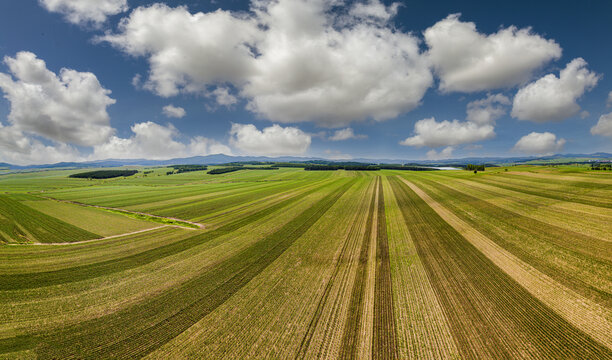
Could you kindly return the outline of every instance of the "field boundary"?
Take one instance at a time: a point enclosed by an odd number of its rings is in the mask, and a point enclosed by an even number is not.
[[[201,229],[205,229],[205,225],[198,223],[172,217],[165,217],[146,213],[127,210],[116,208],[97,205],[87,204],[75,201],[58,199],[40,195],[35,195],[41,198],[80,206],[97,208],[109,212],[126,216],[140,220],[152,222],[172,226],[176,226],[194,230]]]
[[[127,236],[133,235],[172,226],[173,227],[177,227],[179,226],[166,225],[162,225],[156,227],[134,231],[132,232],[124,233],[101,238],[87,240],[74,242],[54,243],[31,243],[15,244],[17,243],[5,244],[11,246],[57,246],[76,245],[106,240]]]
[[[551,308],[574,326],[587,334],[608,348],[612,348],[612,324],[606,319],[612,319],[612,312],[569,289],[502,248],[490,239],[462,220],[410,181],[400,177],[403,182],[409,187],[424,201],[445,221],[462,235],[497,266],[510,276],[535,297]]]

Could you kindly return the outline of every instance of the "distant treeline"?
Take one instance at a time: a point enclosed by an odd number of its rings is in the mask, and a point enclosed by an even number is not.
[[[74,174],[73,174],[68,177],[73,178],[78,178],[99,179],[106,179],[120,177],[131,176],[139,172],[136,170],[99,170]]]
[[[305,163],[295,163],[283,162],[279,162],[277,163],[272,164],[272,166],[277,167],[296,168],[303,168],[309,165]]]
[[[232,167],[217,168],[209,171],[207,173],[211,175],[215,175],[227,173],[242,170],[277,170],[280,168],[276,167],[252,167],[238,166],[234,166]]]
[[[329,165],[307,165],[303,168],[308,171],[335,170],[358,171],[377,171],[382,169],[397,170],[420,171],[428,171],[439,170],[434,168],[414,166],[407,166],[391,164],[392,165],[386,164],[379,165],[357,164],[345,165],[337,164]]]
[[[196,171],[203,171],[208,169],[209,168],[205,165],[171,165],[170,167],[175,169],[175,173],[180,173]]]
[[[440,169],[430,167],[416,166],[397,165],[395,164],[381,164],[383,165],[379,165],[380,169],[396,170],[418,171],[436,171]]]
[[[312,171],[320,171],[329,170],[333,171],[341,169],[351,171],[375,171],[380,170],[380,166],[368,165],[306,165],[303,170]]]
[[[594,170],[612,170],[612,163],[604,163],[606,164],[600,163],[594,163],[592,164],[591,165],[591,169]]]
[[[485,171],[485,165],[481,165],[467,164],[465,167],[466,170],[483,171]]]

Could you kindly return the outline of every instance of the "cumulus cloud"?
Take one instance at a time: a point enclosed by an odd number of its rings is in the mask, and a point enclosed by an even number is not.
[[[455,147],[449,146],[438,152],[434,149],[430,150],[426,154],[427,159],[432,160],[448,159],[451,157]]]
[[[86,146],[96,145],[105,142],[115,131],[110,125],[110,119],[106,109],[116,101],[109,97],[110,91],[102,87],[94,74],[64,68],[60,70],[59,76],[47,69],[45,62],[30,52],[19,52],[15,58],[5,56],[4,60],[12,76],[0,72],[0,89],[4,92],[4,96],[10,103],[9,123],[17,130],[45,137],[54,141]]]
[[[231,94],[229,89],[226,87],[218,87],[207,96],[213,97],[218,105],[230,107],[238,102],[238,100],[235,96]]]
[[[12,164],[23,165],[27,165],[47,163],[55,163],[65,161],[80,161],[82,158],[77,149],[66,144],[60,143],[46,145],[11,126],[5,127],[0,122],[0,162],[6,162]]]
[[[333,135],[329,137],[329,140],[334,141],[340,141],[352,139],[366,139],[368,135],[365,135],[355,134],[353,129],[351,128],[346,128],[344,129],[340,129],[335,131]]]
[[[446,120],[439,122],[432,117],[415,122],[414,131],[415,135],[400,142],[400,145],[421,147],[425,146],[433,148],[445,146],[451,146],[475,142],[489,139],[495,136],[494,126],[489,124],[480,124],[468,121],[462,122],[456,120],[450,121]]]
[[[226,146],[213,140],[198,136],[188,139],[187,144],[178,140],[181,135],[175,127],[171,125],[164,126],[148,121],[150,122],[136,123],[131,128],[134,135],[129,138],[121,138],[114,136],[106,143],[95,146],[93,150],[92,159],[132,159],[136,158],[157,159],[166,159],[180,157],[196,156],[221,153],[227,154],[231,154],[231,150]]]
[[[495,121],[506,113],[505,106],[510,105],[510,100],[505,96],[501,94],[496,94],[494,95],[490,95],[486,98],[470,102],[467,106],[467,120],[479,124],[493,124]]]
[[[40,4],[49,11],[63,14],[66,20],[72,23],[82,25],[91,25],[98,27],[106,21],[108,16],[119,14],[128,10],[127,0],[39,0]]]
[[[519,90],[514,98],[512,116],[521,120],[528,120],[536,122],[560,121],[578,114],[582,108],[576,102],[585,92],[590,90],[596,85],[601,76],[586,69],[587,63],[581,58],[575,58],[560,73],[559,77],[553,74],[549,74],[527,85]]]
[[[540,155],[550,155],[562,150],[566,142],[566,139],[557,139],[556,135],[549,132],[540,133],[536,132],[533,132],[522,137],[514,146],[513,150],[527,154]]]
[[[186,111],[181,107],[176,107],[171,104],[164,107],[163,108],[163,112],[165,116],[175,118],[181,118],[185,116],[186,115]]]
[[[595,126],[591,128],[591,133],[594,135],[598,135],[610,137],[612,138],[612,113],[608,113],[601,116]]]
[[[381,21],[385,22],[388,21],[397,14],[400,3],[393,3],[389,6],[385,6],[384,4],[377,0],[371,0],[367,2],[359,2],[355,3],[353,7],[349,9],[349,13],[352,17],[368,21]]]
[[[333,127],[342,126],[354,120],[372,119],[383,120],[393,118],[418,106],[426,90],[431,86],[432,78],[427,61],[419,51],[419,40],[414,36],[394,29],[386,23],[397,11],[397,5],[385,6],[377,0],[354,4],[344,16],[331,8],[338,3],[322,0],[302,1],[281,0],[277,1],[254,1],[248,14],[218,10],[214,12],[192,14],[184,7],[173,8],[160,4],[137,8],[128,18],[122,20],[117,33],[104,35],[98,40],[107,42],[131,55],[146,57],[150,65],[150,76],[144,86],[162,96],[172,96],[182,93],[209,93],[211,88],[223,89],[230,85],[237,89],[241,97],[246,99],[248,109],[265,118],[278,122],[316,121],[322,125]],[[221,103],[235,100],[224,96],[216,96],[217,101]]]
[[[281,156],[284,155],[302,155],[307,151],[311,143],[311,136],[299,129],[294,127],[282,127],[276,124],[260,131],[253,124],[233,124],[230,133],[230,144],[246,154],[253,155]]]
[[[519,29],[513,26],[501,29],[497,32],[489,35],[478,32],[473,22],[462,22],[459,18],[460,14],[452,14],[424,31],[425,40],[429,48],[428,55],[432,65],[440,79],[440,90],[447,92],[471,92],[515,86],[529,80],[533,72],[552,60],[560,58],[562,50],[555,41],[546,39],[532,32],[530,28]]]

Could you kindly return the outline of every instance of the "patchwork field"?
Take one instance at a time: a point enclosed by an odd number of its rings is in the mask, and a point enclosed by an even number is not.
[[[484,172],[452,171],[305,171],[299,168],[238,171],[214,176],[198,171],[165,176],[166,169],[154,169],[145,176],[98,180],[67,178],[77,171],[60,170],[0,175],[0,358],[85,359],[123,358],[304,359],[612,359],[612,174],[579,168],[526,166],[488,169]]]

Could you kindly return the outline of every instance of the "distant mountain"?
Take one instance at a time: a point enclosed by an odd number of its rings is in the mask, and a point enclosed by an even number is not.
[[[277,157],[255,156],[233,156],[221,154],[213,154],[215,155],[199,156],[161,160],[135,159],[111,159],[81,162],[64,162],[52,164],[21,166],[4,163],[0,163],[0,169],[9,168],[13,170],[26,169],[81,168],[104,167],[139,166],[157,166],[194,164],[215,165],[232,162],[260,161],[265,162],[293,162],[316,161],[335,161],[329,159],[314,157],[305,157],[285,156]],[[599,152],[592,154],[559,154],[536,157],[474,157],[438,160],[379,159],[358,158],[347,160],[335,160],[339,162],[353,162],[381,164],[379,163],[428,165],[432,166],[474,164],[503,164],[520,163],[561,159],[612,159],[612,154]]]

